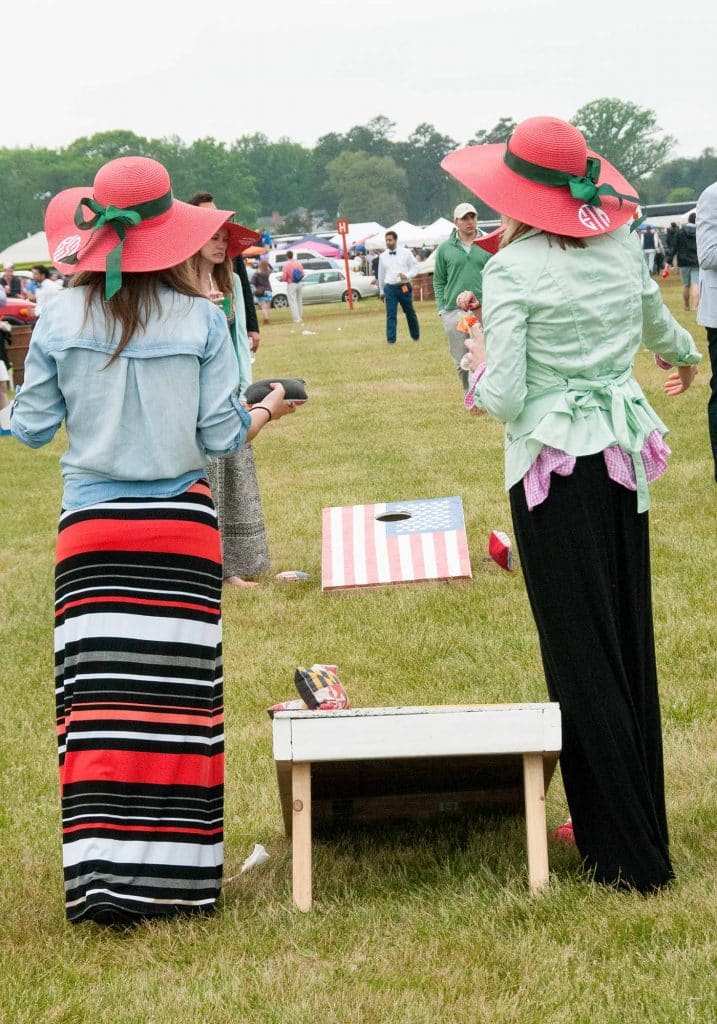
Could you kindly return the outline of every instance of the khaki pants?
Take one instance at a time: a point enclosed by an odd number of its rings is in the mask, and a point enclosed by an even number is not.
[[[469,336],[456,329],[458,323],[464,314],[461,310],[455,309],[442,312],[441,319],[448,343],[450,354],[455,364],[459,379],[464,392],[468,391],[469,373],[460,368],[460,361],[466,353],[465,342]]]
[[[287,297],[293,323],[301,323],[303,318],[303,303],[302,298],[303,282],[294,283],[290,281],[287,285]]]

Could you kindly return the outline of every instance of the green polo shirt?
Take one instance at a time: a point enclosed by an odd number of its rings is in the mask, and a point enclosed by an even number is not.
[[[473,243],[466,252],[455,229],[452,236],[438,247],[436,257],[434,275],[434,291],[438,310],[456,310],[456,297],[465,290],[471,290],[480,300],[482,297],[482,279],[483,269],[490,258],[489,254]]]

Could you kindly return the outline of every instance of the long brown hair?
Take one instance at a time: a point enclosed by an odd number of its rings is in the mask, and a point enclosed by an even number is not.
[[[503,248],[512,242],[522,237],[529,232],[536,229],[530,225],[512,218],[505,218],[505,228],[501,236],[499,248]],[[584,239],[561,235],[548,232],[543,232],[548,236],[548,240],[555,239],[560,247],[563,251],[567,248],[587,248]]]
[[[232,260],[227,256],[222,264],[215,265],[212,271],[212,277],[217,287],[224,296],[231,296],[232,312],[234,308],[234,284]],[[198,192],[187,201],[189,205],[198,206],[211,206],[216,209],[213,194],[206,192]],[[191,271],[194,275],[197,282],[201,281],[200,272],[200,253],[198,252],[188,260]]]
[[[153,310],[160,314],[162,308],[159,292],[160,286],[165,286],[183,295],[194,297],[203,297],[193,280],[186,262],[164,270],[136,273],[124,273],[120,290],[109,300],[104,298],[105,272],[87,271],[81,272],[74,276],[71,282],[72,287],[85,286],[86,290],[83,327],[88,323],[94,303],[99,303],[103,311],[108,335],[113,334],[117,324],[121,329],[120,339],[107,365],[113,363],[138,331],[145,329]]]
[[[227,256],[222,263],[214,265],[211,271],[211,275],[217,288],[225,296],[233,296],[234,291],[233,268],[232,260]],[[187,261],[189,272],[192,276],[194,281],[198,284],[200,280],[200,266],[201,256],[199,251]]]

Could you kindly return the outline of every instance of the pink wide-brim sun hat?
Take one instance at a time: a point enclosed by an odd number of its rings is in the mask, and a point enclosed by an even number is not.
[[[114,207],[121,211],[143,207],[151,212],[154,207],[161,211],[144,219],[138,224],[126,226],[121,253],[121,273],[134,273],[161,270],[178,265],[196,253],[233,215],[233,211],[192,206],[173,198],[169,174],[162,164],[150,158],[131,156],[112,160],[98,170],[93,186],[75,187],[62,191],[51,200],[46,211],[45,227],[52,264],[64,275],[85,271],[105,271],[107,257],[118,244],[118,234],[109,223],[96,230],[78,227],[75,220],[76,212],[83,221],[92,219],[93,209],[80,205],[83,199],[91,200],[102,208]]]
[[[260,237],[260,233],[252,230],[236,222],[228,221],[224,226],[229,229],[229,237],[227,249],[227,256],[232,259],[254,245]]]
[[[550,233],[580,238],[603,234],[614,230],[636,217],[638,199],[631,185],[612,164],[588,149],[582,133],[573,125],[554,117],[534,117],[521,122],[514,131],[508,143],[469,146],[451,153],[443,159],[441,166],[491,208],[504,215]],[[532,179],[507,166],[506,152],[509,158],[515,157],[528,172],[540,177],[540,172],[560,171],[581,180],[587,176],[589,158],[600,163],[596,186],[608,185],[623,196],[622,202],[615,196],[601,194],[597,205],[573,196],[568,184],[555,187]]]

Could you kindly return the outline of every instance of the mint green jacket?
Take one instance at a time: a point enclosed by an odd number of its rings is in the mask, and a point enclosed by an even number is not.
[[[483,274],[483,305],[487,368],[475,391],[476,404],[505,424],[505,485],[508,490],[524,476],[545,444],[574,456],[594,454],[616,443],[632,457],[637,482],[638,512],[649,508],[648,486],[640,453],[647,437],[655,429],[666,435],[667,428],[652,409],[632,373],[635,355],[642,344],[676,366],[697,363],[701,358],[688,331],[681,327],[663,304],[656,282],[650,277],[640,247],[627,228],[586,240],[586,249],[561,248],[553,237],[537,230],[516,240],[491,258]]]
[[[482,295],[482,270],[490,258],[489,254],[474,243],[466,253],[455,229],[450,238],[441,244],[437,250],[434,271],[434,292],[438,310],[456,310],[456,297],[463,291],[470,290],[480,299]]]

